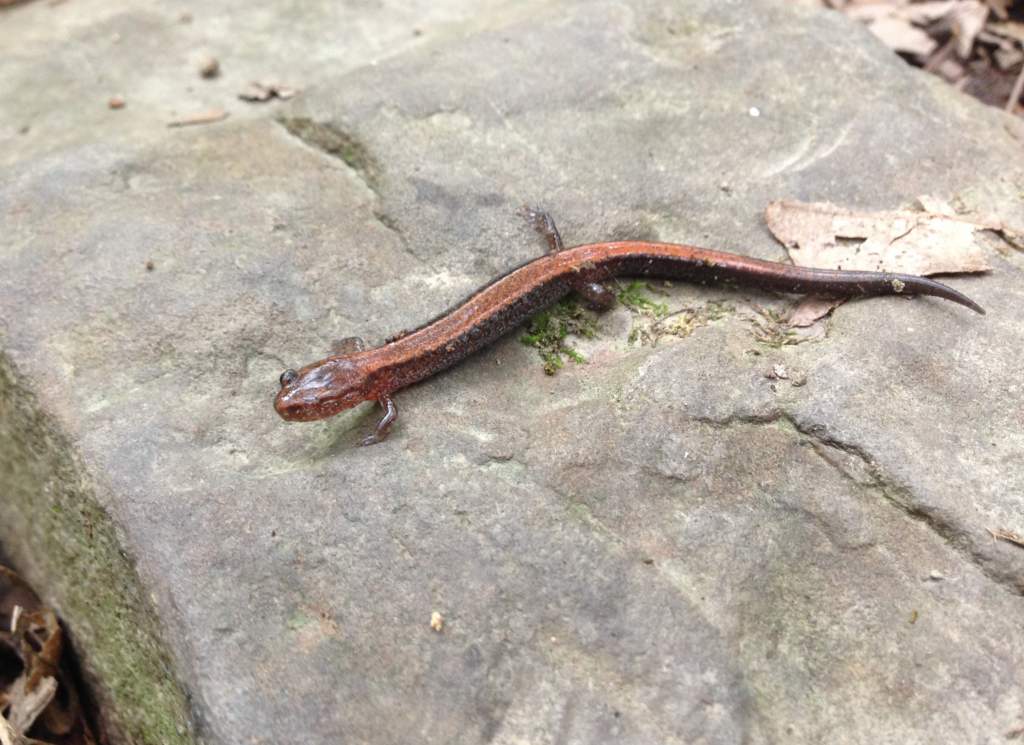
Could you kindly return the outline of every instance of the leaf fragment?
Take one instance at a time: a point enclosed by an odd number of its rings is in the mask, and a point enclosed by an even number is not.
[[[237,95],[241,100],[249,102],[265,102],[275,98],[283,100],[289,99],[295,96],[298,91],[294,88],[290,86],[275,82],[253,81]]]
[[[33,591],[16,573],[0,565],[0,690],[0,745],[46,745],[53,742],[62,745],[94,745],[95,739],[83,715],[73,677],[67,669],[63,631],[53,610],[44,605]]]
[[[766,209],[765,218],[770,231],[787,249],[793,262],[799,266],[838,269],[894,272],[922,276],[941,273],[971,273],[988,271],[990,266],[975,235],[978,230],[995,230],[1006,235],[1014,235],[997,221],[987,220],[979,221],[946,214],[949,210],[938,207],[938,203],[925,196],[925,204],[943,210],[939,212],[903,210],[859,212],[829,203],[807,203],[783,200],[771,203]]]

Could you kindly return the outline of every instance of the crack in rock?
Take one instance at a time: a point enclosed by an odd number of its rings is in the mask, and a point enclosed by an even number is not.
[[[736,424],[768,425],[781,424],[809,438],[816,454],[826,463],[846,478],[862,486],[876,490],[887,502],[897,508],[908,517],[923,524],[952,549],[977,567],[984,576],[1004,590],[1016,596],[1024,596],[1024,577],[1017,576],[1008,568],[1000,567],[982,552],[968,530],[957,523],[955,517],[940,508],[924,505],[916,501],[910,489],[890,478],[863,447],[828,436],[825,425],[800,423],[789,413],[778,409],[762,413],[731,415],[722,419],[706,417],[693,417],[692,421],[718,428],[730,427]],[[837,451],[850,457],[843,459],[836,457]]]
[[[372,191],[376,194],[380,175],[379,165],[366,146],[351,134],[334,125],[317,121],[309,117],[291,117],[283,116],[276,119],[289,133],[309,146],[343,162],[356,172]]]
[[[373,195],[374,203],[372,214],[379,223],[397,236],[406,252],[418,260],[423,260],[409,246],[396,220],[382,208],[383,198],[381,191],[382,168],[367,146],[352,134],[333,124],[315,120],[310,117],[280,116],[273,120],[302,143],[332,158],[340,160],[348,166]]]

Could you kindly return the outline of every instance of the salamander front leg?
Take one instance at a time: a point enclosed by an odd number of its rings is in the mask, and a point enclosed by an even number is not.
[[[519,213],[530,223],[532,227],[546,239],[548,243],[550,253],[557,253],[564,250],[564,245],[560,234],[552,217],[547,212],[533,208],[524,206]]]
[[[359,445],[365,446],[375,444],[383,441],[388,436],[390,429],[397,417],[397,409],[393,401],[390,396],[384,396],[378,399],[378,401],[384,411],[383,415],[376,425],[373,433],[362,440]]]

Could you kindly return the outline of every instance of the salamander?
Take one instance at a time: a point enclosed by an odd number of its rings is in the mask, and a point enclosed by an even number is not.
[[[372,434],[361,441],[364,446],[385,439],[398,413],[391,394],[452,366],[509,332],[534,314],[575,290],[592,309],[607,309],[615,302],[615,294],[601,283],[617,276],[655,277],[708,283],[725,282],[780,292],[848,296],[911,294],[930,295],[945,298],[984,315],[982,307],[955,289],[924,277],[894,273],[806,268],[686,245],[641,241],[600,242],[566,248],[552,219],[545,213],[527,209],[526,216],[549,243],[550,252],[496,278],[448,312],[414,330],[391,337],[381,346],[368,349],[357,337],[344,341],[332,355],[297,370],[288,369],[281,375],[274,405],[281,418],[291,421],[310,421],[329,417],[366,401],[377,401],[384,411]]]

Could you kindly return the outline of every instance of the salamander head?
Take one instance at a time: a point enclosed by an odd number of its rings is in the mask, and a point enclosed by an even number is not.
[[[326,359],[298,370],[286,370],[280,377],[281,387],[276,397],[274,405],[277,412],[283,419],[291,421],[309,421],[326,418],[376,397],[369,392],[369,378],[363,366],[353,360],[338,357]]]

